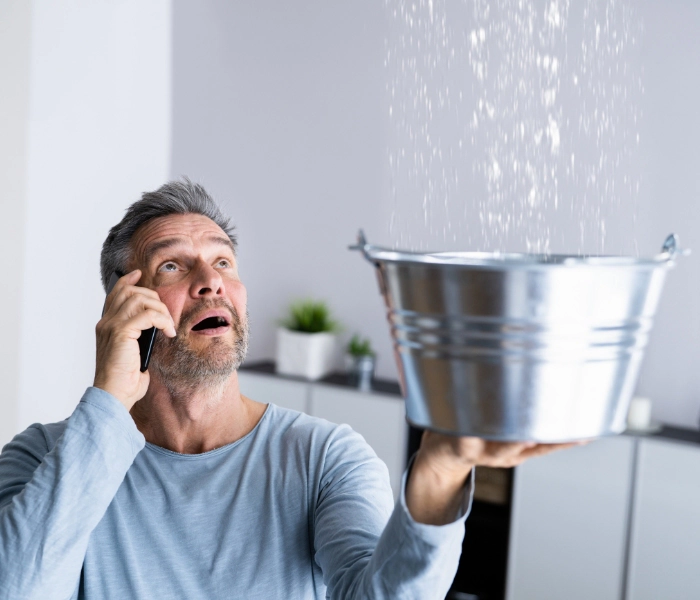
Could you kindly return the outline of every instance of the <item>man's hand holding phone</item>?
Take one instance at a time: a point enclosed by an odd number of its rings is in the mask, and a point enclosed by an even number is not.
[[[128,410],[145,395],[149,384],[149,372],[141,372],[141,359],[138,341],[142,331],[154,327],[161,330],[169,337],[175,337],[176,333],[174,323],[167,308],[154,290],[136,286],[141,276],[141,270],[135,270],[120,278],[106,299],[104,313],[96,328],[97,345],[96,368],[94,386],[110,393],[123,403]]]

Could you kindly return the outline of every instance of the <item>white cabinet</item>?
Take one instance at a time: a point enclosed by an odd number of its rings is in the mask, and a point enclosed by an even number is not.
[[[696,445],[650,439],[640,440],[637,476],[637,491],[633,505],[633,512],[627,600],[658,600],[662,599],[687,600],[700,598],[700,447]]]
[[[598,440],[582,447],[578,447],[529,461],[516,469],[514,485],[507,588],[507,600],[621,600],[625,570],[628,515],[632,478],[634,438],[625,436]],[[676,597],[660,595],[655,599]]]
[[[375,393],[364,393],[331,385],[317,384],[312,387],[310,410],[311,414],[328,420],[335,423],[344,423],[350,425],[354,430],[362,435],[378,456],[388,467],[394,497],[398,497],[401,479],[405,466],[407,425],[405,419],[404,401],[397,397]]]
[[[271,403],[319,417],[338,424],[347,424],[362,436],[387,466],[395,499],[398,494],[402,475],[405,468],[407,445],[407,427],[403,400],[397,396],[379,393],[364,393],[354,389],[315,382],[306,382],[242,369],[238,374],[241,394],[260,402]]]
[[[289,379],[242,370],[238,372],[239,385],[241,393],[253,400],[264,403],[272,403],[285,408],[308,413],[310,389],[311,383]]]

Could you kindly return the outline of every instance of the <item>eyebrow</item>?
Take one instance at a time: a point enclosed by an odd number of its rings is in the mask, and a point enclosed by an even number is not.
[[[183,238],[174,237],[157,241],[147,247],[145,251],[145,263],[149,264],[153,257],[162,250],[185,244]],[[228,238],[220,236],[214,235],[206,238],[208,241],[225,246],[230,249],[235,257],[235,251],[232,242]]]

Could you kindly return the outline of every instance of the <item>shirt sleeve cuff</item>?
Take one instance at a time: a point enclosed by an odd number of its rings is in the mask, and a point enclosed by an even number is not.
[[[145,447],[145,439],[142,433],[138,429],[128,410],[119,400],[109,393],[99,388],[93,387],[88,387],[81,399],[80,403],[99,410],[109,416],[120,428],[128,437],[132,445],[133,450],[137,453]]]

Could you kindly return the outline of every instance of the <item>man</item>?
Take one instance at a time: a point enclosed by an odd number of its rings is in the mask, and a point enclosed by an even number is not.
[[[558,447],[529,444],[499,444],[427,433],[404,481],[400,499],[394,508],[386,469],[362,439],[348,428],[242,396],[238,388],[237,370],[246,355],[248,329],[246,289],[238,276],[234,230],[202,187],[187,181],[169,183],[133,204],[105,240],[100,261],[105,288],[112,272],[125,272],[106,299],[103,317],[96,326],[97,354],[95,378],[70,418],[60,423],[31,426],[6,446],[0,456],[0,599],[98,598],[444,598],[456,571],[471,494],[471,471],[475,465],[511,466]],[[137,337],[151,326],[159,330],[149,368],[141,373]]]

